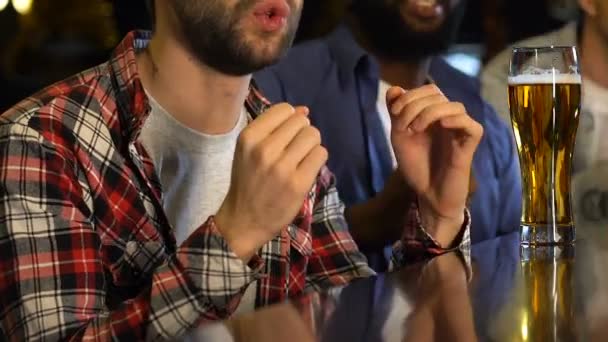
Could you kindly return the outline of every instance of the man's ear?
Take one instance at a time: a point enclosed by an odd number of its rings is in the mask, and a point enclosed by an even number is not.
[[[579,5],[586,15],[593,17],[597,15],[597,9],[595,5],[595,0],[578,0]]]

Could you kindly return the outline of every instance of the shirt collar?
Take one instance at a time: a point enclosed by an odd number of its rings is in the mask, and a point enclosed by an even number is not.
[[[353,77],[356,68],[364,64],[371,76],[379,77],[379,69],[377,61],[365,50],[359,45],[352,33],[344,23],[337,28],[327,37],[327,41],[330,52],[337,62],[339,72],[341,80],[345,82]]]
[[[150,112],[150,104],[137,70],[136,56],[137,52],[146,48],[153,34],[149,31],[133,31],[128,33],[115,49],[111,55],[109,62],[109,66],[112,77],[113,87],[116,92],[116,98],[118,110],[123,129],[123,134],[131,140],[136,138]],[[263,112],[270,106],[270,102],[263,96],[252,79],[250,86],[250,91],[245,101],[245,105],[250,115],[254,118]]]

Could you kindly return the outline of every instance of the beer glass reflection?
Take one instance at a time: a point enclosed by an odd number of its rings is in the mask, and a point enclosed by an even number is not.
[[[523,285],[524,305],[520,307],[522,340],[526,341],[576,341],[576,330],[577,318],[575,314],[574,299],[574,267],[575,253],[574,246],[565,245],[563,249],[558,247],[521,248],[521,266]]]
[[[539,245],[566,244],[574,243],[575,233],[571,204],[571,169],[574,146],[579,117],[581,97],[581,78],[579,74],[576,47],[550,47],[546,48],[514,48],[510,67],[508,96],[511,119],[519,156],[523,190],[521,226],[521,240],[522,244]]]

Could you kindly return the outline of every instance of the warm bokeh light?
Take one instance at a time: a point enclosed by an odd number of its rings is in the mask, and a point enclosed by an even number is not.
[[[12,4],[14,8],[19,14],[23,15],[27,14],[31,11],[33,0],[12,0]]]
[[[526,312],[524,312],[523,315],[521,325],[521,333],[522,341],[528,341],[528,316]]]
[[[7,6],[9,2],[9,0],[0,0],[0,11],[3,11]]]

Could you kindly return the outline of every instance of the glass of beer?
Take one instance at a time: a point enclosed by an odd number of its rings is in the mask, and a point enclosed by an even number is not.
[[[541,245],[572,244],[576,238],[571,205],[571,166],[580,110],[581,96],[581,77],[579,72],[578,55],[575,47],[540,47],[538,48],[517,48],[513,50],[508,81],[508,98],[512,125],[519,156],[523,190],[521,226],[521,243],[527,245]]]

